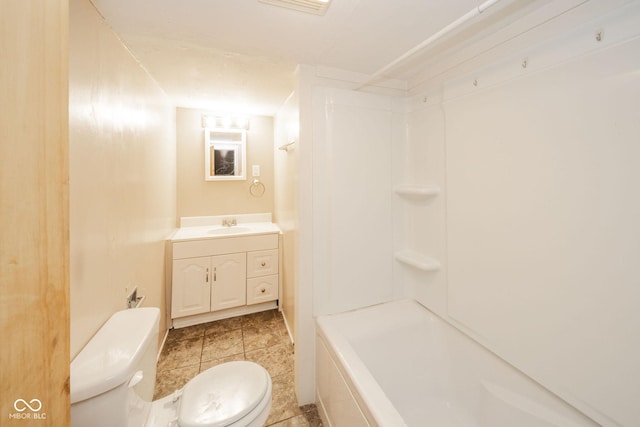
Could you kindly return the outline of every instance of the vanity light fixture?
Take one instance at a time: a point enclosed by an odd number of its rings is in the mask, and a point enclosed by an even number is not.
[[[330,6],[331,0],[259,0],[260,2],[307,13],[318,15],[324,15]]]
[[[202,115],[202,127],[206,128],[219,129],[240,129],[249,130],[249,120],[247,117],[239,116],[224,116]]]

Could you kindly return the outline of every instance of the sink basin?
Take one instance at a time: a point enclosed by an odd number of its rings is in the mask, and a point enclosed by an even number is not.
[[[252,229],[248,227],[238,226],[234,226],[230,227],[226,227],[213,229],[208,231],[208,234],[213,235],[228,235],[244,233],[251,231]]]
[[[280,230],[276,224],[267,221],[259,222],[242,222],[237,225],[231,226],[222,226],[221,221],[207,224],[198,224],[182,227],[177,230],[170,239],[174,242],[207,239],[226,238],[238,236],[244,238],[244,236],[267,234],[280,233]]]

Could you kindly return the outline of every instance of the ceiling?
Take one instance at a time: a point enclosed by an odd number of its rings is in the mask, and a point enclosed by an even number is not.
[[[482,2],[476,0],[333,0],[325,16],[319,16],[273,6],[254,0],[92,0],[98,10],[132,53],[155,79],[177,106],[206,109],[222,113],[274,115],[294,88],[294,71],[297,64],[317,65],[365,74],[373,73]]]

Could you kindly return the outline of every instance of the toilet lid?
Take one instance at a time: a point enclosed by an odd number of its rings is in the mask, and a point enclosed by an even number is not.
[[[246,361],[234,361],[215,366],[201,373],[188,382],[183,390],[177,423],[182,427],[217,427],[226,426],[235,422],[245,416],[257,406],[265,396],[269,382],[269,375],[263,367],[255,363]]]

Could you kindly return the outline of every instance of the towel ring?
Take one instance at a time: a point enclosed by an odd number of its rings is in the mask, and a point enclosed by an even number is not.
[[[255,197],[261,197],[264,193],[265,191],[265,187],[263,183],[257,179],[254,179],[250,187],[250,194]]]

